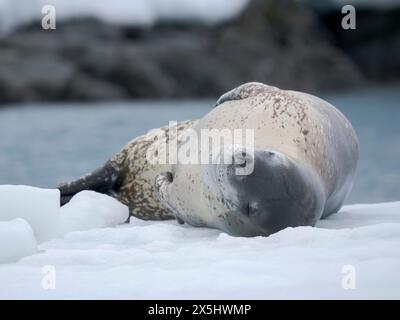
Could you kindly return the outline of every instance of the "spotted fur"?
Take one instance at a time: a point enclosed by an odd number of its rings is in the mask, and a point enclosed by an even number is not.
[[[140,136],[128,143],[111,161],[112,165],[120,170],[120,175],[118,181],[118,185],[114,189],[112,195],[120,201],[129,207],[131,215],[146,220],[162,220],[175,218],[171,212],[157,197],[154,183],[157,176],[164,172],[175,172],[174,164],[153,164],[147,158],[153,154],[156,157],[171,139],[177,139],[178,143],[184,130],[193,126],[197,122],[191,120],[177,123],[176,127],[165,126],[151,131],[148,134]],[[167,149],[166,152],[167,160],[169,154]]]

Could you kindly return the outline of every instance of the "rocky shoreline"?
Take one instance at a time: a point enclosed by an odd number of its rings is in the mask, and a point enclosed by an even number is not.
[[[58,23],[56,30],[43,31],[38,23],[18,30],[0,40],[0,104],[30,101],[59,101],[146,98],[173,98],[216,97],[233,87],[248,81],[259,81],[285,88],[314,92],[349,89],[381,79],[368,71],[371,64],[362,59],[365,42],[354,48],[354,41],[349,45],[334,36],[332,18],[323,20],[309,8],[293,0],[274,1],[270,0],[253,0],[240,16],[223,24],[214,26],[178,24],[159,24],[151,28],[127,27],[112,25],[91,19],[83,19]],[[396,33],[397,42],[392,44],[399,53],[400,33]],[[398,80],[398,75],[390,77],[391,82]],[[356,59],[361,59],[363,63],[357,63]],[[340,27],[340,15],[337,22]],[[370,51],[368,46],[364,49]]]

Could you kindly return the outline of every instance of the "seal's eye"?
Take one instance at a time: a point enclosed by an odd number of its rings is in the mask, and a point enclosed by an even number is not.
[[[233,163],[235,167],[239,167],[242,168],[246,167],[247,159],[247,153],[244,151],[242,151],[242,152],[234,154],[233,157]]]
[[[252,158],[251,154],[249,154],[244,150],[239,152],[234,155],[233,162],[236,167],[244,168],[247,165],[251,163],[252,163],[253,158]]]
[[[248,217],[254,217],[258,215],[260,211],[259,212],[257,204],[248,202],[250,203],[248,203],[246,204],[243,209],[243,214],[247,216]]]

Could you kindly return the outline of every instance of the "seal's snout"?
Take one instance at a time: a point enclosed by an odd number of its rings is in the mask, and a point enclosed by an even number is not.
[[[232,219],[227,224],[228,232],[245,236],[268,235],[279,231],[287,227],[306,226],[313,226],[320,217],[323,205],[318,201],[316,190],[299,168],[283,155],[275,152],[258,150],[254,154],[253,172],[249,175],[238,175],[227,168],[226,182],[229,186],[225,192],[226,201],[230,204],[230,210],[235,214],[229,215]],[[233,163],[233,167],[238,166],[239,163]],[[243,167],[244,160],[240,163]]]

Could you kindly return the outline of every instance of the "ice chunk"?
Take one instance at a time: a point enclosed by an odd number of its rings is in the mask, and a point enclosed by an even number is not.
[[[31,226],[23,219],[19,218],[9,221],[0,221],[0,264],[5,263],[9,263],[18,261],[21,258],[25,256],[31,255],[36,252],[36,241]]]
[[[43,189],[25,186],[0,185],[0,263],[14,262],[27,255],[33,254],[36,250],[36,241],[41,242],[63,235],[68,232],[85,230],[97,228],[112,227],[124,222],[128,219],[129,211],[127,207],[111,197],[91,191],[83,191],[74,196],[69,203],[60,209],[60,195],[58,189]]]
[[[0,221],[6,221],[18,218],[22,218],[26,220],[33,230],[36,239],[40,242],[50,239],[57,235],[60,206],[60,194],[58,189],[44,189],[27,186],[4,185],[0,185]]]
[[[129,208],[113,198],[103,194],[97,193],[93,191],[82,191],[73,197],[70,202],[61,208],[60,223],[60,227],[59,231],[60,235],[73,231],[85,230],[97,228],[112,227],[125,222],[129,216]]]

